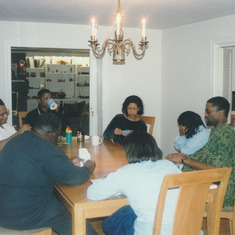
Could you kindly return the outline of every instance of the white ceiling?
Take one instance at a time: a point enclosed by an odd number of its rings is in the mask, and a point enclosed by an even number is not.
[[[118,5],[118,0],[85,0],[87,1],[78,0],[0,0],[0,21],[13,21],[36,22],[62,23],[69,24],[90,24],[90,20],[92,16],[96,17],[99,25],[108,26],[114,24],[113,16],[117,9]],[[121,8],[125,18],[123,24],[124,27],[140,27],[140,22],[142,17],[145,16],[147,20],[147,28],[158,29],[164,29],[168,28],[192,23],[214,18],[235,14],[235,0],[121,0]]]

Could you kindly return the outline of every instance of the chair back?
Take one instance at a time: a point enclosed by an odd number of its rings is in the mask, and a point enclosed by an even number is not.
[[[148,133],[152,135],[153,131],[153,129],[155,121],[155,117],[151,116],[139,116],[139,118],[143,120],[146,124],[148,128]]]
[[[219,235],[220,215],[226,190],[232,167],[227,168],[217,168],[208,170],[204,170],[167,175],[164,178],[158,200],[156,211],[153,231],[153,235],[160,235],[166,196],[168,189],[179,188],[179,192],[176,206],[172,228],[172,235],[180,235],[184,234],[191,235],[199,235],[202,225],[204,211],[207,203],[208,221],[209,225],[207,233],[209,235]],[[217,187],[212,189],[212,185]]]
[[[19,113],[18,111],[19,123],[20,127],[22,127],[23,123],[22,119],[25,118],[26,118],[26,117],[28,113],[27,111],[20,111]]]

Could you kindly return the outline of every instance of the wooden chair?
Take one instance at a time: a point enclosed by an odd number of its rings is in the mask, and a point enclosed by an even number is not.
[[[220,216],[221,219],[228,219],[229,221],[230,235],[235,235],[235,209],[234,209],[235,207],[226,207],[222,209]],[[207,217],[207,211],[204,211],[204,217]],[[235,205],[235,200],[234,203]]]
[[[25,118],[26,118],[28,112],[26,111],[20,111],[19,113],[18,111],[19,121],[20,127],[22,127],[23,123],[22,119]]]
[[[29,230],[16,230],[8,229],[1,227],[0,228],[0,234],[7,235],[31,235],[29,234],[34,235],[50,235],[54,234],[52,233],[52,229],[50,228],[45,228]]]
[[[149,128],[149,129],[148,133],[152,135],[154,125],[155,121],[155,117],[151,116],[139,116],[139,118],[143,120],[146,124],[147,126],[150,125]]]
[[[179,188],[179,192],[174,217],[172,228],[172,235],[180,235],[184,234],[191,235],[199,235],[202,226],[203,216],[206,204],[207,203],[208,212],[207,225],[207,235],[219,235],[220,218],[220,214],[229,178],[231,173],[232,167],[227,168],[218,168],[207,170],[203,170],[176,174],[166,175],[163,181],[158,200],[156,211],[153,231],[153,235],[160,235],[163,213],[165,204],[165,200],[168,189]],[[218,182],[219,184],[216,189],[209,189],[214,182]]]

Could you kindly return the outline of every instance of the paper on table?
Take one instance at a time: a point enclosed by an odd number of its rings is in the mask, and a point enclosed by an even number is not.
[[[85,163],[87,160],[90,160],[90,155],[87,149],[85,148],[79,148],[78,157],[83,160],[84,160]]]

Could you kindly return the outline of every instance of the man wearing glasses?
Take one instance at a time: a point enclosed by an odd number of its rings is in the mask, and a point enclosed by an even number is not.
[[[18,132],[16,132],[15,128],[7,123],[9,112],[9,110],[7,110],[5,105],[3,101],[0,98],[0,151],[1,151],[5,144],[12,138],[17,135],[22,133],[27,130],[31,130],[31,126],[29,125],[24,125],[20,128]]]
[[[229,206],[233,206],[235,198],[235,137],[235,133],[233,129],[230,125],[226,124],[230,108],[229,102],[223,97],[217,97],[210,98],[207,102],[205,112],[205,119],[206,125],[212,127],[210,137],[208,143],[202,148],[193,154],[189,155],[178,153],[169,154],[166,158],[171,161],[175,163],[183,163],[184,165],[182,171],[203,170],[206,169],[228,167],[232,166],[233,168],[227,188],[224,201],[224,207]]]

